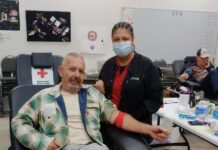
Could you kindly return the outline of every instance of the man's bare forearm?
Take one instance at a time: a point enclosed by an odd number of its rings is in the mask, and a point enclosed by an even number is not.
[[[126,114],[123,119],[122,129],[133,132],[138,133],[145,134],[149,134],[148,132],[151,126],[151,125],[143,123],[142,123],[138,121],[128,114]],[[119,112],[117,109],[113,114],[110,119],[110,123],[113,124],[114,124],[114,123]]]

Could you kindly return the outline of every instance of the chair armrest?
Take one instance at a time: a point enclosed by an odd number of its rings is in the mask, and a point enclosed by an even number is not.
[[[187,80],[186,79],[183,83],[180,79],[179,76],[174,78],[176,79],[176,80],[189,86],[189,87],[200,88],[201,87],[199,83],[195,81]]]
[[[190,86],[193,87],[200,87],[200,84],[196,82],[187,80],[186,79],[185,83]]]

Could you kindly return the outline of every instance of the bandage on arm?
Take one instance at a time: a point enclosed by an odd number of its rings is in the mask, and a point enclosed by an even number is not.
[[[116,118],[114,123],[116,127],[121,128],[122,128],[123,124],[123,120],[126,114],[126,113],[119,111],[119,112]]]

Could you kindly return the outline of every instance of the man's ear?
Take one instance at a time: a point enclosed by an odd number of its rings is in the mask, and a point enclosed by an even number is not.
[[[60,64],[60,67],[59,65],[57,69],[60,76],[61,78],[63,75],[63,68]]]
[[[84,71],[84,79],[87,79],[87,75]]]

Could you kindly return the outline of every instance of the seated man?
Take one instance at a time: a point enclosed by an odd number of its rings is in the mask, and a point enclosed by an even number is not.
[[[209,60],[209,54],[207,50],[208,49],[202,48],[197,51],[196,62],[196,63],[185,69],[183,74],[181,74],[180,79],[182,81],[184,81],[188,79],[193,79],[199,83],[204,91],[206,96],[216,98],[218,98],[218,67],[217,69],[213,69],[210,65]]]
[[[17,139],[26,147],[33,149],[46,149],[50,150],[59,149],[68,150],[75,149],[104,150],[108,149],[103,143],[101,134],[99,130],[100,128],[100,120],[112,124],[113,124],[122,129],[143,134],[148,135],[157,140],[161,141],[167,138],[169,135],[168,131],[160,127],[142,123],[136,120],[129,115],[118,111],[115,105],[111,103],[111,101],[105,98],[98,90],[93,87],[83,88],[82,84],[85,77],[85,63],[83,57],[77,54],[70,53],[64,58],[62,64],[58,69],[59,73],[62,78],[61,83],[53,87],[42,90],[34,96],[22,106],[18,113],[12,120],[12,130]],[[148,145],[143,149],[150,149]]]

